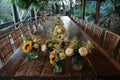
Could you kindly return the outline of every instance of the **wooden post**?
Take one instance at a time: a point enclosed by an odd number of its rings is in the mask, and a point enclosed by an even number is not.
[[[13,20],[14,18],[14,24],[18,22],[19,20],[18,16],[17,9],[15,4],[13,4],[12,8],[13,18],[14,16]],[[17,26],[16,24],[15,29]]]
[[[34,13],[34,9],[32,7],[30,14],[30,21],[32,21],[32,18],[35,17]]]
[[[97,0],[96,9],[96,17],[95,24],[97,24],[99,19],[100,6],[101,0]]]
[[[83,10],[82,8],[83,12],[83,16],[82,16],[84,21],[85,17],[85,10],[86,0],[85,0],[81,2],[84,2],[82,3],[83,5]]]

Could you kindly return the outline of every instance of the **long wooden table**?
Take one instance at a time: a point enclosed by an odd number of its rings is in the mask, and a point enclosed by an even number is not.
[[[39,55],[40,55],[39,58],[34,60],[30,59],[27,58],[27,55],[22,52],[21,48],[20,48],[17,50],[15,52],[7,62],[0,70],[0,76],[30,76],[47,77],[55,77],[53,78],[62,77],[66,77],[64,78],[71,77],[77,77],[83,78],[85,77],[95,79],[95,78],[99,78],[106,77],[106,78],[113,77],[115,78],[120,76],[120,72],[116,66],[104,55],[104,52],[102,48],[97,44],[92,41],[92,42],[96,49],[92,50],[92,54],[88,55],[89,56],[84,59],[84,66],[82,70],[80,71],[75,71],[71,69],[71,58],[67,57],[65,59],[63,62],[63,72],[59,74],[55,74],[53,71],[52,66],[49,62],[49,60],[46,54],[47,53],[40,52]],[[86,41],[91,40],[86,34],[82,29],[81,29],[67,16],[62,16],[61,18],[67,31],[67,35],[71,38],[75,36],[79,38],[80,38],[81,41]],[[54,27],[55,17],[49,17],[43,25],[43,28],[37,31],[40,31],[36,34],[39,35],[43,40],[52,35],[52,30]]]

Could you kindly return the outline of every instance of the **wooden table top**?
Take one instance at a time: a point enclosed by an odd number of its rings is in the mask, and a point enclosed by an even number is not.
[[[63,72],[60,74],[55,74],[52,70],[52,66],[49,62],[49,59],[45,56],[47,56],[46,53],[40,52],[39,53],[40,55],[38,59],[34,60],[28,59],[26,54],[22,53],[21,47],[17,50],[15,52],[8,61],[0,70],[0,76],[31,76],[48,77],[88,77],[92,78],[103,77],[107,77],[111,76],[114,77],[118,77],[120,76],[120,72],[114,64],[104,55],[104,52],[102,48],[97,44],[92,41],[91,40],[75,23],[67,16],[61,16],[61,18],[64,24],[64,26],[67,31],[67,35],[71,38],[75,36],[79,38],[83,41],[87,41],[90,40],[93,44],[96,47],[94,48],[96,49],[92,50],[92,54],[85,58],[84,61],[84,66],[82,70],[80,71],[75,71],[71,69],[71,59],[67,57],[63,62]],[[54,27],[55,17],[52,17],[52,16],[48,18],[43,25],[43,28],[39,30],[41,32],[36,35],[39,35],[43,40],[52,35],[52,30]]]

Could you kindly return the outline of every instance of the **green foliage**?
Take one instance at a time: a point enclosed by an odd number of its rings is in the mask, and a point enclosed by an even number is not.
[[[12,14],[11,5],[9,1],[10,0],[0,0],[0,20],[2,20],[4,22],[12,21],[13,19]]]
[[[89,16],[88,20],[89,19],[90,20],[94,18],[95,18],[95,11],[96,13],[95,9],[96,11],[95,7],[96,7],[94,2],[88,2],[86,3],[85,12],[85,16]],[[82,5],[76,5],[79,6],[75,9],[74,13],[76,17],[81,18],[82,18],[83,13],[82,12]]]
[[[80,46],[80,41],[77,37],[73,37],[70,43],[70,46],[75,49],[77,50]]]
[[[31,4],[31,1],[33,0],[9,0],[12,2],[10,3],[16,4],[19,8],[24,9],[28,9]],[[36,1],[37,0],[35,0],[35,1]]]
[[[74,13],[76,17],[81,18],[82,18],[82,5],[78,5],[80,6],[76,9],[75,9]]]
[[[23,9],[27,9],[31,6],[36,7],[34,8],[39,8],[39,6],[43,5],[49,1],[47,0],[9,0],[12,2],[10,3],[16,4],[19,8]],[[44,4],[44,2],[45,2],[45,3]],[[41,3],[42,3],[42,4],[41,5]]]
[[[82,11],[81,11],[78,9],[76,9],[74,13],[76,17],[81,18],[82,18]]]
[[[112,14],[115,10],[114,11],[114,6],[113,2],[112,4],[110,0],[106,0],[106,2],[102,2],[101,4],[100,11],[100,17],[110,16],[110,14]]]

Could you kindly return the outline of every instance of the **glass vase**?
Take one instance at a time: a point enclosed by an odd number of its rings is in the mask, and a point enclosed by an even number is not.
[[[33,59],[37,59],[38,57],[38,52],[35,50],[31,50],[30,53],[30,58]]]
[[[61,61],[58,61],[54,63],[53,66],[53,72],[56,73],[62,73],[62,67],[63,69]]]
[[[83,57],[80,56],[78,52],[76,55],[75,53],[72,57],[72,69],[78,71],[82,70],[83,66]]]

